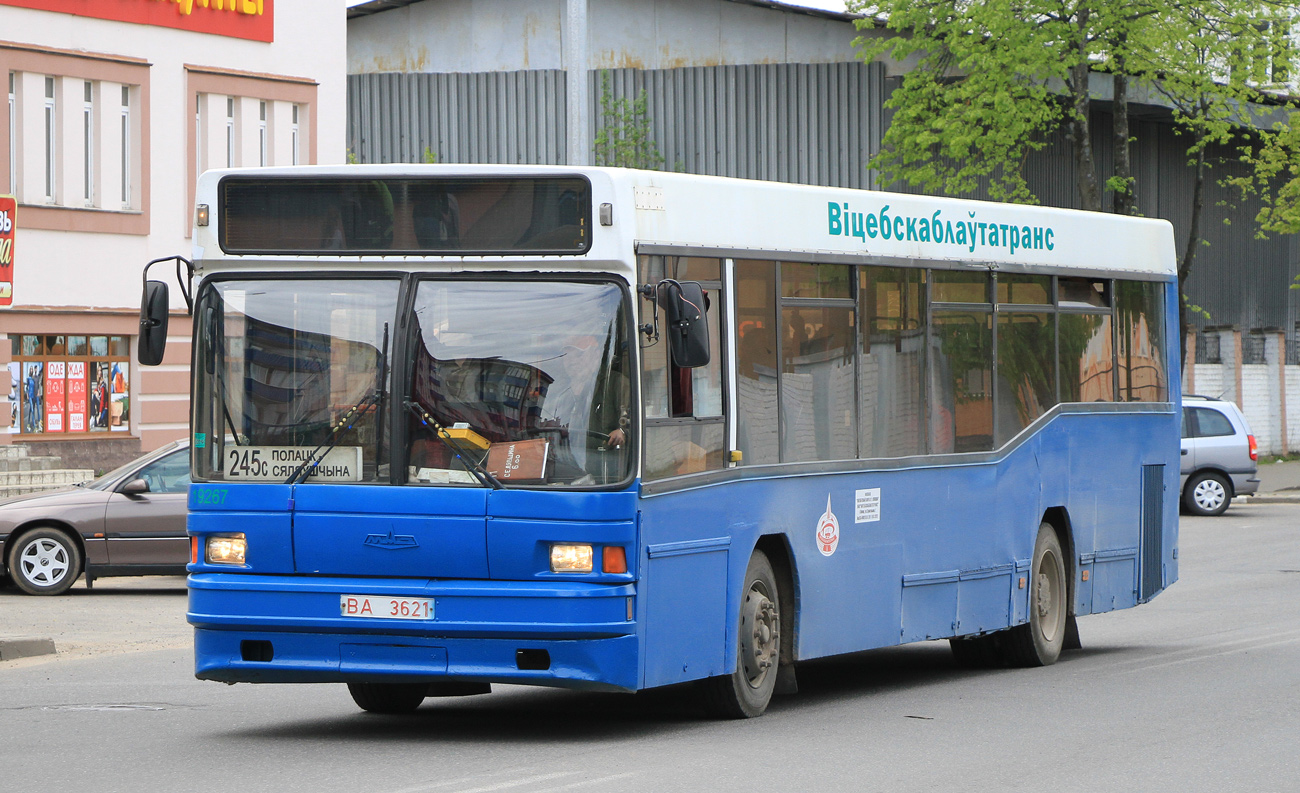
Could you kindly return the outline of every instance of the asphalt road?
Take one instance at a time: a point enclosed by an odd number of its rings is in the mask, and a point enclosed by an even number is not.
[[[1146,607],[1079,620],[1084,647],[1046,669],[969,672],[955,668],[945,643],[933,642],[808,663],[799,667],[800,694],[778,699],[761,720],[710,722],[695,708],[689,688],[623,696],[501,686],[488,696],[429,701],[412,717],[386,717],[359,712],[342,686],[225,686],[195,681],[177,614],[185,608],[178,579],[103,581],[66,599],[40,599],[0,592],[0,624],[11,628],[11,618],[61,638],[59,655],[0,663],[0,788],[106,791],[374,791],[381,793],[592,791],[918,790],[1261,791],[1300,791],[1300,504],[1236,504],[1224,518],[1183,518],[1181,548],[1182,580]]]

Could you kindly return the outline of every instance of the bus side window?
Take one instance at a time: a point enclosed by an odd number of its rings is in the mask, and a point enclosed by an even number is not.
[[[710,361],[707,365],[691,369],[678,367],[671,359],[665,338],[655,342],[642,338],[642,383],[645,424],[645,478],[654,479],[718,469],[724,467],[725,425],[723,417],[721,331],[719,321],[721,313],[721,261],[717,258],[642,256],[639,261],[639,282],[653,284],[664,278],[700,281],[711,303],[708,318]],[[650,321],[651,302],[641,297],[642,322]],[[662,308],[658,317],[661,333],[666,324]]]

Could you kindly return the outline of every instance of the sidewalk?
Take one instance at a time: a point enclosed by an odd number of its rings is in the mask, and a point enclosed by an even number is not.
[[[1262,454],[1259,461],[1258,475],[1261,481],[1260,489],[1256,495],[1247,498],[1257,503],[1293,503],[1300,504],[1300,461],[1273,462]]]

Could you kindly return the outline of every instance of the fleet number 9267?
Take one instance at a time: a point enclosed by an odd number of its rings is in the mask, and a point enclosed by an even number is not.
[[[428,620],[433,618],[433,600],[424,598],[399,598],[359,595],[340,595],[341,616],[351,617],[408,620]]]

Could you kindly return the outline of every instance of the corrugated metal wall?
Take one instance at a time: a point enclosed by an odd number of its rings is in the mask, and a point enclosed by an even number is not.
[[[591,73],[591,140],[595,137],[604,80],[607,76],[610,97],[634,100],[644,89],[652,137],[664,159],[664,169],[706,174],[863,188],[871,186],[866,158],[880,146],[883,67],[877,63],[747,65],[653,70],[622,69]],[[422,162],[426,148],[442,162],[563,164],[566,129],[564,74],[559,71],[524,71],[471,74],[361,74],[348,77],[349,120],[348,146],[357,161],[365,163]]]
[[[887,114],[883,107],[888,87],[880,63],[742,65],[655,70],[622,69],[590,73],[590,140],[595,137],[603,75],[608,75],[611,96],[635,99],[644,88],[652,136],[663,156],[665,170],[859,188],[875,186],[866,162],[879,148]],[[565,160],[565,74],[555,70],[462,74],[364,74],[348,76],[348,146],[359,163],[422,162],[426,148],[441,162],[564,164]],[[1289,288],[1300,271],[1300,242],[1293,237],[1255,238],[1257,203],[1240,201],[1218,182],[1234,168],[1218,162],[1209,174],[1202,234],[1209,244],[1199,250],[1188,287],[1190,301],[1210,314],[1191,317],[1197,326],[1232,324],[1245,328],[1284,327],[1294,348],[1300,312],[1300,292]],[[1166,121],[1135,119],[1133,160],[1142,214],[1171,220],[1181,256],[1189,223],[1192,179],[1184,142]],[[1026,163],[1029,183],[1044,205],[1077,207],[1073,153],[1062,133]],[[1113,151],[1109,113],[1096,110],[1092,123],[1099,174],[1109,172]]]

